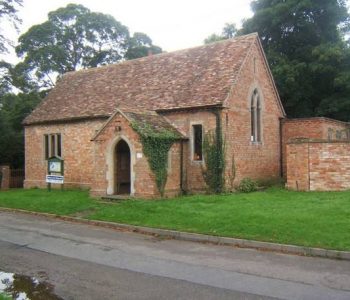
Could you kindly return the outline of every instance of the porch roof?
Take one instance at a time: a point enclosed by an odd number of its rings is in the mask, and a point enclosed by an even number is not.
[[[96,140],[97,138],[114,118],[118,114],[122,115],[132,124],[137,125],[140,130],[146,132],[150,130],[154,133],[161,133],[165,131],[171,133],[176,139],[180,140],[184,140],[189,139],[186,137],[173,126],[170,124],[166,118],[153,111],[141,110],[123,109],[117,109],[113,115],[109,118],[96,134],[93,136],[92,141]]]

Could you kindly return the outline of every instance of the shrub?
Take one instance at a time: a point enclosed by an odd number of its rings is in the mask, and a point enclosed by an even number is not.
[[[248,193],[252,192],[257,191],[258,186],[256,181],[255,181],[250,178],[244,178],[240,183],[237,188],[237,190],[241,192]]]
[[[143,151],[147,158],[151,169],[155,176],[156,180],[157,187],[162,197],[164,196],[164,191],[167,179],[168,155],[169,151],[173,144],[179,137],[176,133],[164,128],[159,129],[151,127],[147,123],[141,124],[132,121],[131,125],[134,130],[139,134],[143,148]]]
[[[223,192],[224,188],[224,181],[225,159],[225,145],[223,141],[221,131],[216,132],[216,134],[210,131],[204,136],[203,147],[204,160],[205,164],[202,168],[203,177],[208,187],[209,191],[215,193],[219,193]]]

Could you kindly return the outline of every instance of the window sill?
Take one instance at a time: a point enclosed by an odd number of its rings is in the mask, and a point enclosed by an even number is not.
[[[250,142],[250,145],[255,146],[261,146],[264,144],[261,142]]]
[[[198,164],[203,164],[204,161],[202,160],[193,160],[192,158],[191,163]]]

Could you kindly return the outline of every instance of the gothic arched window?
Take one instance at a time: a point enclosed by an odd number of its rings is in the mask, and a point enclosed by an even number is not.
[[[261,142],[261,100],[257,89],[255,89],[252,95],[251,100],[251,142]]]

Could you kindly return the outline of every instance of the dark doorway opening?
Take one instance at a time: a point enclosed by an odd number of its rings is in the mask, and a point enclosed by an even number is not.
[[[115,148],[115,172],[114,176],[115,180],[115,194],[121,195],[122,194],[130,194],[131,187],[130,164],[130,149],[128,145],[124,140],[120,140],[117,144]]]

